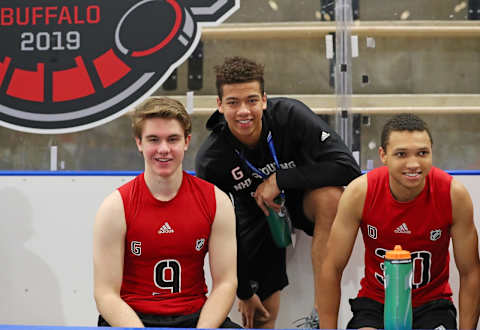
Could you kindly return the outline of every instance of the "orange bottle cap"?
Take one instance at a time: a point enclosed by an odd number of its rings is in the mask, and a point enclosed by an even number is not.
[[[404,251],[400,245],[395,245],[394,250],[390,250],[386,252],[386,254],[385,258],[391,260],[400,260],[411,259],[411,256],[409,251],[405,250]]]

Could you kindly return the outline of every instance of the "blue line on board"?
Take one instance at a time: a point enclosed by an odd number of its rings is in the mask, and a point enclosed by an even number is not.
[[[30,171],[18,170],[0,170],[0,176],[135,176],[143,172],[141,171],[119,171],[103,170],[81,171],[52,171],[40,170],[38,171],[34,170]],[[452,175],[461,175],[466,176],[471,175],[473,176],[480,175],[480,170],[446,170],[446,172]],[[195,175],[195,171],[185,171],[190,174]],[[366,173],[366,171],[362,171],[362,173]]]

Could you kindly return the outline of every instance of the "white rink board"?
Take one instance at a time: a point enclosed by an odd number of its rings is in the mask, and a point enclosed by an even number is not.
[[[1,176],[0,185],[1,220],[0,225],[1,238],[0,243],[0,324],[96,326],[97,313],[92,292],[93,283],[92,270],[92,230],[95,213],[104,197],[133,177],[107,176]],[[277,328],[295,328],[293,321],[309,314],[313,307],[313,280],[310,257],[310,238],[297,230],[297,245],[295,249],[289,248],[287,255],[287,262],[290,284],[283,292]],[[358,239],[342,281],[342,298],[339,323],[339,328],[344,328],[350,317],[348,298],[356,296],[363,270],[363,243]],[[475,207],[475,222],[480,228],[480,176],[456,176],[470,191]],[[458,294],[458,275],[452,259],[451,272],[451,282],[454,292]],[[235,304],[230,317],[237,322],[241,320]]]

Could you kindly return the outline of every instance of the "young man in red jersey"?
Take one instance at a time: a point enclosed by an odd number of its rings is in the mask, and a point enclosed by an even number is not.
[[[226,195],[213,185],[182,171],[182,162],[191,138],[191,120],[180,102],[166,98],[151,97],[138,106],[131,117],[137,147],[144,157],[145,165],[144,172],[109,195],[100,206],[95,220],[93,257],[94,263],[94,291],[97,307],[100,314],[98,326],[135,327],[165,327],[200,328],[239,327],[227,317],[234,300],[237,285],[235,261],[236,255],[235,219],[232,204]],[[204,274],[204,261],[207,251],[212,279],[212,289],[208,297]]]
[[[443,171],[432,166],[432,137],[425,122],[413,114],[400,114],[388,121],[383,129],[379,154],[384,166],[371,171],[350,183],[341,198],[338,210],[327,245],[327,252],[318,285],[323,293],[319,306],[320,328],[330,329],[336,328],[341,293],[340,284],[343,271],[349,259],[359,228],[361,229],[365,247],[365,272],[357,298],[350,300],[353,316],[346,328],[383,328],[384,290],[383,265],[385,252],[393,249],[397,243],[410,252],[414,261],[412,291],[413,329],[456,329],[456,310],[452,302],[452,293],[449,283],[449,244],[452,239],[456,265],[460,275],[459,312],[459,329],[476,329],[480,311],[480,268],[477,233],[473,220],[473,206],[469,193],[461,183]]]

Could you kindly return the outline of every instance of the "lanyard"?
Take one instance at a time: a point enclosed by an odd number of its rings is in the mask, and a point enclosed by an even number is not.
[[[246,159],[242,152],[241,154],[238,149],[234,149],[239,158],[253,171],[262,177],[264,180],[268,178],[269,177],[262,172],[250,162]],[[272,136],[271,131],[269,131],[267,137],[267,141],[269,148],[271,154],[274,160],[277,170],[281,169],[280,168],[280,167],[276,153],[276,150],[274,145]],[[283,198],[284,194],[282,190],[281,195]]]

